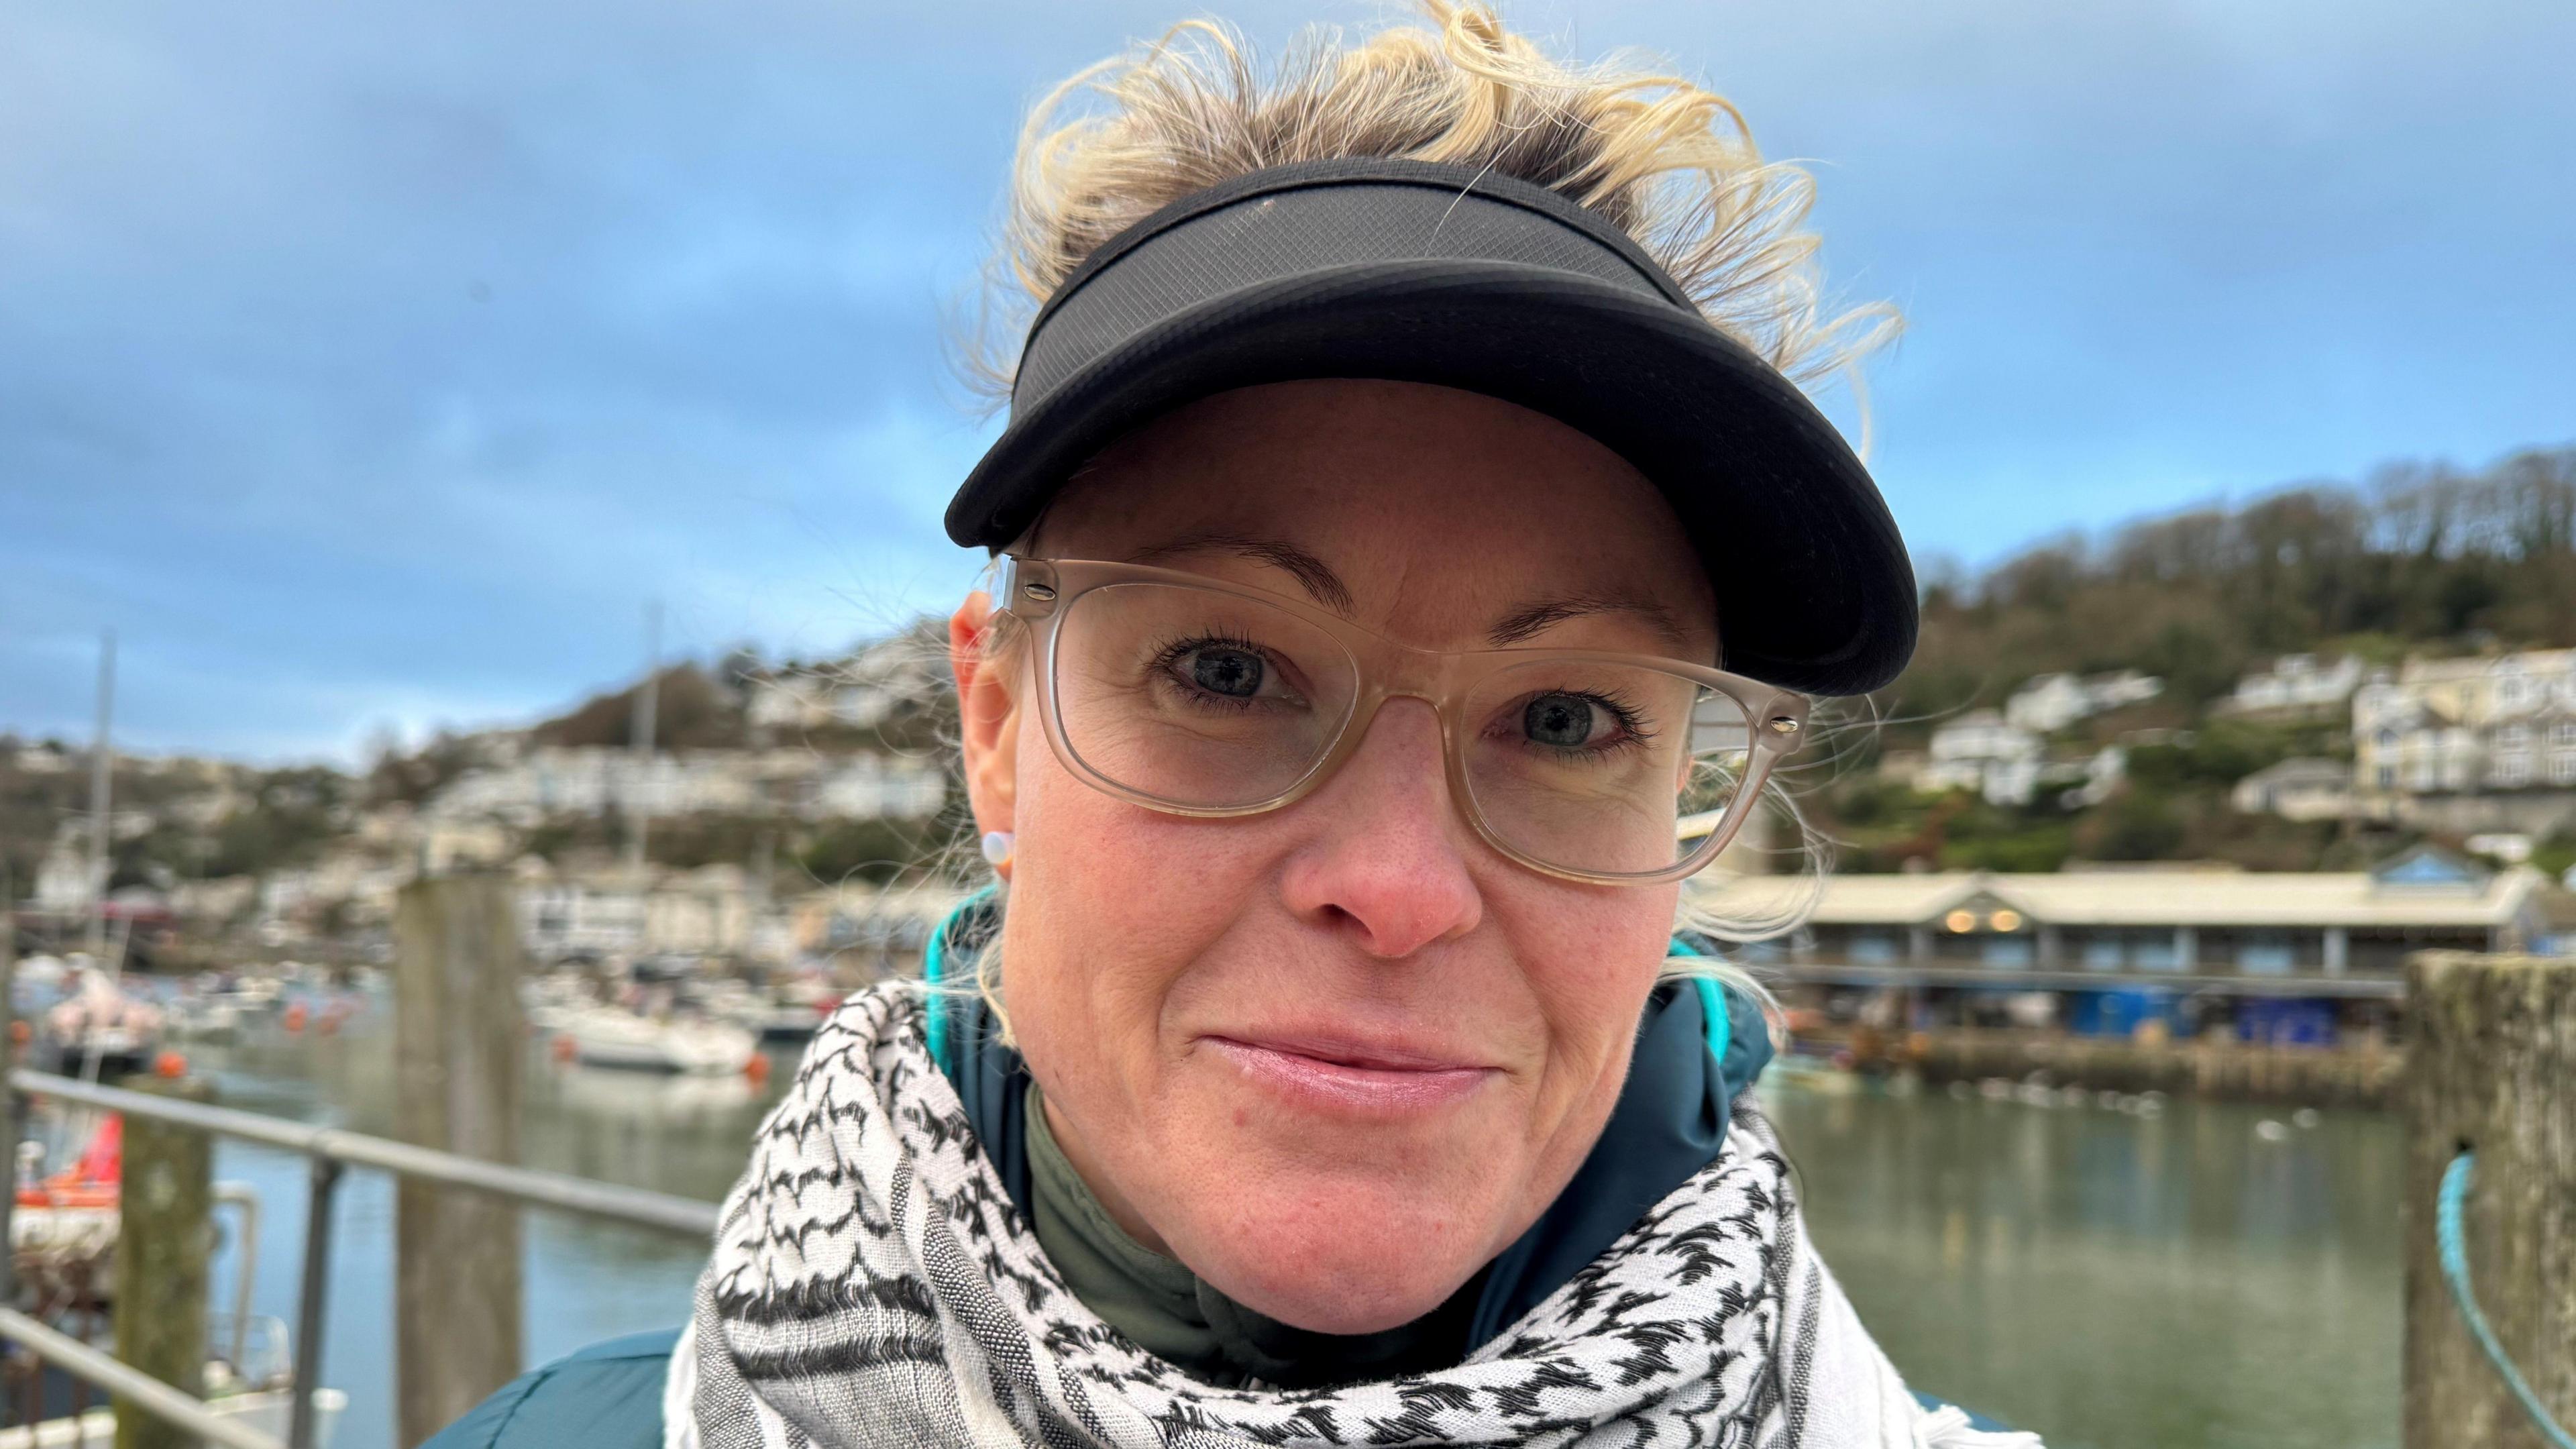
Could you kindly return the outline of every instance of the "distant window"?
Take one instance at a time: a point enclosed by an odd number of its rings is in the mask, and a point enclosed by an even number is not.
[[[2236,954],[2236,969],[2245,974],[2288,974],[2295,967],[2295,952],[2290,936],[2280,932],[2251,932],[2240,940]]]
[[[2377,768],[2377,784],[2380,789],[2394,789],[2396,785],[2397,770],[2395,766],[2382,764]]]
[[[2518,748],[2527,747],[2530,742],[2530,732],[2528,727],[2516,724],[2504,727],[2499,732],[2499,744],[2507,748]]]
[[[2496,784],[2506,787],[2518,787],[2528,783],[2531,775],[2530,762],[2526,756],[2515,755],[2500,758],[2497,762],[2493,773]]]
[[[2519,678],[2508,678],[2501,681],[2500,691],[2503,702],[2509,706],[2519,705],[2525,702],[2527,694],[2527,682]]]
[[[2562,722],[2552,726],[2550,732],[2551,743],[2560,746],[2576,746],[2576,722]]]
[[[2378,732],[2377,741],[2381,748],[2392,748],[2397,744],[2399,737],[2397,731],[2391,728],[2383,728]]]
[[[2576,753],[2559,753],[2551,759],[2549,770],[2552,783],[2561,786],[2576,784]]]
[[[1981,959],[1986,966],[2008,969],[2025,969],[2032,965],[2035,957],[2034,942],[2027,934],[2005,935],[1986,935],[1981,944]]]

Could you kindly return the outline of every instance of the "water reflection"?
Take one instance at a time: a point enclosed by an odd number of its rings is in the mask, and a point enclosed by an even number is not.
[[[2401,1136],[2393,1117],[2326,1112],[2310,1128],[2256,1130],[2285,1116],[2279,1109],[2175,1102],[2160,1117],[2008,1100],[1810,1095],[1793,1090],[1766,1099],[1802,1177],[1813,1234],[1851,1297],[1909,1380],[2047,1434],[2052,1446],[2394,1446],[2398,1431]]]
[[[742,1170],[754,1128],[786,1083],[786,1060],[760,1085],[741,1077],[682,1079],[596,1070],[554,1062],[532,1044],[525,1068],[521,1158],[534,1166],[715,1201]],[[601,1339],[682,1322],[707,1245],[684,1237],[548,1212],[524,1213],[525,1353],[539,1363]],[[211,1078],[224,1105],[391,1136],[395,1119],[390,1041],[378,1012],[331,1036],[286,1033],[268,1024],[227,1045],[197,1045],[190,1053],[194,1070]],[[393,1443],[392,1190],[383,1175],[357,1170],[347,1177],[337,1205],[324,1380],[351,1393],[351,1407],[335,1438],[335,1449],[388,1449]],[[228,1141],[217,1148],[217,1176],[254,1185],[265,1203],[253,1292],[254,1312],[292,1318],[303,1237],[306,1169],[301,1158]],[[215,1297],[229,1303],[240,1258],[228,1243],[215,1263]]]

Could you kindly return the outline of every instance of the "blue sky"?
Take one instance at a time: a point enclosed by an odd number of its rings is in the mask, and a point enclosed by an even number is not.
[[[990,433],[943,365],[941,337],[980,260],[1021,106],[1069,70],[1197,10],[1143,0],[874,3],[460,0],[432,7],[15,0],[0,15],[0,729],[83,731],[98,629],[121,633],[120,737],[136,748],[352,759],[372,734],[526,719],[632,671],[647,599],[663,600],[673,649],[820,653],[960,592],[972,566],[937,530],[939,508]],[[1911,331],[1873,374],[1881,486],[1918,552],[1982,562],[2050,533],[2415,457],[2481,463],[2520,446],[2576,441],[2576,87],[2576,11],[2554,0],[2437,7],[2386,0],[1939,0],[1543,0],[1505,13],[1584,52],[1645,45],[1737,99],[1769,152],[1816,162],[1828,269],[1848,295],[1897,300]],[[1394,6],[1250,0],[1218,11],[1270,43],[1315,20],[1366,27]]]

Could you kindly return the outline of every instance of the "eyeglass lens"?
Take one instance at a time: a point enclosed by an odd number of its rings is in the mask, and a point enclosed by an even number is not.
[[[1055,640],[1054,702],[1067,742],[1085,765],[1125,790],[1184,809],[1239,808],[1275,799],[1300,783],[1330,751],[1348,724],[1362,684],[1361,664],[1339,640],[1294,614],[1238,595],[1168,583],[1104,584],[1069,601]],[[1682,816],[1726,808],[1745,772],[1751,725],[1735,700],[1692,679],[1644,665],[1539,659],[1493,672],[1468,692],[1453,727],[1473,808],[1496,839],[1533,860],[1582,874],[1621,875],[1661,871],[1688,852],[1676,836]]]

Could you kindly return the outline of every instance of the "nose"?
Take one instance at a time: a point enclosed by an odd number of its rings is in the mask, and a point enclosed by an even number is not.
[[[1380,709],[1359,746],[1334,778],[1296,808],[1310,834],[1289,860],[1283,885],[1284,902],[1301,917],[1348,936],[1370,956],[1399,960],[1431,944],[1465,935],[1481,921],[1482,898],[1470,872],[1468,853],[1475,845],[1449,796],[1437,715],[1420,699],[1394,699]]]

